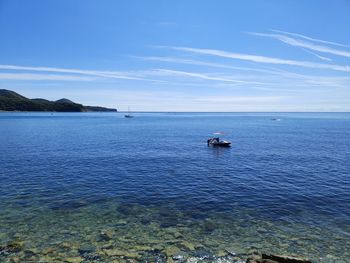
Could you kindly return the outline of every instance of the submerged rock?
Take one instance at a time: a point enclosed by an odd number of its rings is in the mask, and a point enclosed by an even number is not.
[[[164,253],[165,253],[167,257],[171,258],[175,255],[179,255],[177,254],[181,253],[181,251],[178,247],[174,246],[168,246],[164,249]]]
[[[78,249],[78,254],[86,260],[90,260],[91,261],[96,260],[100,260],[101,258],[101,256],[95,253],[95,249],[94,247],[90,247],[86,246]]]
[[[176,255],[175,255],[171,258],[174,260],[184,260],[185,256],[184,258],[184,255],[178,254]]]
[[[115,225],[115,226],[119,227],[123,227],[123,226],[127,225],[128,222],[125,220],[121,219],[117,221]]]
[[[3,254],[9,254],[16,253],[20,252],[23,248],[23,242],[17,241],[13,241],[4,246],[0,246],[0,255]]]
[[[205,220],[207,221],[204,221],[202,225],[202,229],[203,233],[209,234],[214,231],[217,227],[216,223],[210,220]]]
[[[73,263],[79,263],[83,261],[84,259],[82,257],[78,256],[79,257],[70,257],[65,259],[66,262]]]
[[[62,242],[59,246],[61,247],[59,248],[66,249],[70,249],[74,246],[70,243],[68,242]]]
[[[189,263],[195,263],[199,262],[199,259],[194,257],[189,257],[191,258],[188,258],[186,262]]]
[[[11,263],[19,263],[23,260],[18,256],[13,257],[11,259]]]
[[[180,243],[180,244],[187,249],[191,251],[194,251],[196,249],[196,245],[188,241],[185,240]]]
[[[279,263],[313,263],[310,260],[306,259],[299,258],[287,256],[279,255],[274,255],[262,254],[262,258],[265,259],[269,259],[277,261]]]
[[[51,254],[55,252],[55,248],[51,247],[46,247],[48,248],[43,249],[42,254],[47,255],[47,254]]]
[[[142,257],[139,260],[139,262],[146,263],[154,262],[155,263],[166,263],[167,261],[167,256],[163,253],[160,251],[149,251],[144,253],[143,253]]]
[[[266,254],[262,254],[262,256],[261,257],[257,256],[249,257],[246,262],[247,263],[312,263],[310,260],[306,259],[299,258],[287,256],[279,255]]]
[[[196,249],[192,254],[197,258],[201,260],[208,260],[212,261],[214,258],[214,256],[212,252],[208,250],[203,248],[198,248],[200,249]]]
[[[26,257],[31,257],[36,255],[37,253],[35,251],[31,250],[27,249],[29,250],[25,250],[24,253]]]
[[[140,255],[138,253],[129,251],[123,250],[116,248],[112,248],[114,249],[108,249],[104,250],[105,254],[106,255],[110,257],[111,256],[120,256],[132,259],[136,259],[140,258]]]
[[[109,229],[107,230],[102,230],[99,235],[99,239],[102,241],[108,241],[112,239],[114,234],[114,231]]]
[[[92,253],[96,250],[95,249],[94,247],[86,246],[82,246],[84,247],[80,247],[78,250],[79,254],[82,255]]]
[[[188,256],[188,254],[184,252],[181,252],[172,256],[172,259],[177,262],[184,262]]]
[[[82,256],[85,260],[92,261],[97,261],[101,260],[101,256],[97,254],[93,253],[85,253],[87,254],[83,254]]]

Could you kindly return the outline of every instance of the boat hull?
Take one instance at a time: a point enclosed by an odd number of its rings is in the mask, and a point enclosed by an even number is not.
[[[222,142],[218,143],[209,143],[209,146],[218,147],[230,147],[231,145],[231,143],[229,142]]]
[[[231,146],[231,142],[223,140],[221,140],[218,138],[211,138],[207,140],[207,142],[208,146],[219,147],[229,147]]]

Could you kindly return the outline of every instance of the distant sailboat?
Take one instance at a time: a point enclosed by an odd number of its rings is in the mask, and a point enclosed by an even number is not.
[[[128,108],[128,114],[125,114],[124,117],[127,118],[132,118],[135,116],[131,115],[129,106]]]

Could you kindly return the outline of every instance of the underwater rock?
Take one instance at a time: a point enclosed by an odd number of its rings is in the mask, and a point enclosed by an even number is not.
[[[249,257],[246,262],[247,263],[312,263],[310,260],[306,259],[292,257],[288,256],[267,254],[262,254],[262,256],[261,257],[255,256]]]
[[[87,254],[83,254],[82,256],[85,260],[90,261],[97,261],[101,260],[101,256],[93,253],[85,253]]]
[[[137,205],[125,204],[120,204],[117,209],[118,212],[128,217],[136,216],[140,214],[141,210],[140,209],[142,208],[135,206]]]
[[[262,259],[268,259],[276,261],[279,263],[313,263],[310,260],[306,259],[299,258],[287,256],[281,255],[274,255],[262,254]]]
[[[95,249],[94,247],[86,246],[78,249],[78,254],[86,260],[91,261],[96,260],[100,260],[101,258],[101,256],[95,253]]]
[[[237,257],[243,257],[248,256],[248,254],[243,250],[238,247],[228,247],[230,248],[226,248],[225,251],[230,255],[235,257],[239,256]],[[256,253],[253,253],[249,255],[251,255]]]
[[[178,254],[182,252],[181,251],[178,247],[174,246],[167,246],[164,250],[163,252],[165,253],[167,257],[172,258],[173,256]]]
[[[147,218],[141,218],[140,220],[141,224],[146,225],[147,225],[151,223],[151,219]]]
[[[47,255],[47,254],[51,254],[56,250],[52,247],[49,247],[45,248],[42,252],[42,254]]]
[[[193,253],[193,257],[194,256],[199,259],[202,260],[208,260],[212,261],[214,258],[214,256],[212,252],[208,250],[203,248],[198,248],[200,249],[196,249]]]
[[[51,205],[50,206],[51,209],[55,211],[66,212],[70,212],[70,211],[78,209],[84,207],[88,205],[88,202],[82,200],[80,201],[74,201],[58,202]]]
[[[178,223],[178,219],[176,217],[168,216],[167,217],[163,217],[161,220],[160,225],[162,228],[171,227],[173,227],[177,225]]]
[[[122,219],[121,219],[117,221],[115,225],[118,227],[121,227],[127,225],[127,221]]]
[[[189,263],[195,263],[199,262],[199,259],[194,257],[189,257],[191,258],[188,258],[186,262]]]
[[[99,235],[100,240],[103,241],[107,241],[111,240],[114,234],[114,231],[110,229],[106,230],[102,230]]]
[[[24,253],[26,257],[32,257],[36,255],[37,253],[35,251],[31,250],[27,249],[29,250],[25,250]]]
[[[165,229],[165,232],[170,234],[177,239],[183,237],[183,235],[179,232],[177,228],[173,227],[169,227]]]
[[[72,263],[79,263],[83,261],[84,259],[82,257],[78,256],[79,257],[70,257],[65,259],[65,262]]]
[[[167,262],[167,258],[165,254],[159,251],[149,251],[145,253],[144,253],[140,259],[139,258],[139,262],[146,263],[152,262],[157,263],[165,263]]]
[[[107,256],[121,256],[133,259],[137,259],[141,257],[140,256],[138,253],[132,252],[121,250],[117,248],[113,248],[115,249],[108,249],[104,250],[104,251]]]
[[[218,258],[217,258],[213,261],[211,262],[216,263],[244,263],[242,262],[229,257],[220,257]]]
[[[221,250],[217,251],[216,255],[219,257],[223,257],[227,256],[228,253],[224,250]]]
[[[4,246],[0,246],[0,255],[5,254],[9,254],[16,253],[20,252],[23,248],[23,242],[19,241],[13,241]]]
[[[269,259],[259,259],[255,260],[251,260],[245,262],[247,263],[277,263],[279,262],[275,261]]]
[[[72,248],[72,244],[71,244],[67,242],[63,242],[60,244],[60,248],[67,249],[71,249]]]
[[[183,260],[185,258],[184,255],[178,254],[176,255],[175,255],[171,258],[174,260]]]
[[[183,246],[187,249],[192,250],[190,251],[194,251],[196,247],[195,245],[187,241],[182,241],[181,244]]]
[[[79,247],[78,252],[81,256],[82,255],[90,253],[93,253],[95,249],[93,248],[95,247],[85,246],[80,248]]]
[[[14,256],[16,257],[12,257],[10,262],[13,263],[19,263],[23,260],[18,256]]]
[[[172,259],[177,262],[186,262],[184,261],[188,258],[188,254],[184,252],[181,252],[172,256]]]
[[[144,245],[135,245],[133,248],[134,250],[139,251],[150,251],[154,250],[152,247]]]
[[[215,230],[217,226],[214,222],[210,220],[206,220],[202,225],[202,229],[203,233],[209,234]]]

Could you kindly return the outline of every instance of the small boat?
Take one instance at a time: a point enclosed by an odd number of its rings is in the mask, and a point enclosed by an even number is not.
[[[220,138],[218,137],[212,137],[214,138],[210,138],[207,140],[207,144],[208,146],[221,147],[229,147],[231,146],[231,142],[224,140],[220,140]],[[224,133],[218,132],[213,134],[216,134],[214,135],[222,134]]]
[[[124,117],[127,118],[132,118],[135,116],[131,115],[129,106],[128,108],[128,114],[125,114]]]

